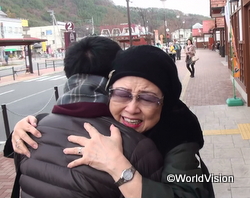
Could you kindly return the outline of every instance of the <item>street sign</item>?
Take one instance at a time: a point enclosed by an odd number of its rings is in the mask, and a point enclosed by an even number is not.
[[[67,49],[71,44],[72,43],[76,41],[76,32],[72,31],[71,32],[67,31],[68,32],[64,32],[65,45],[65,49]]]
[[[65,25],[65,29],[68,31],[74,31],[74,27],[75,29],[74,24],[73,22],[67,22]]]

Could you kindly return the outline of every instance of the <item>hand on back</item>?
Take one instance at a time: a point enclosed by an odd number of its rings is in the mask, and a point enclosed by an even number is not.
[[[28,133],[30,133],[39,138],[40,136],[41,138],[41,133],[35,128],[36,126],[37,119],[33,116],[28,116],[17,122],[17,123],[14,128],[12,135],[12,142],[13,150],[17,153],[25,155],[28,157],[30,157],[30,153],[25,144],[26,143],[32,147],[32,148],[36,149],[38,148],[38,144],[30,137]]]

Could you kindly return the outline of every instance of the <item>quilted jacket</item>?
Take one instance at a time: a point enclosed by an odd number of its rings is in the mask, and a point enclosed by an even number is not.
[[[80,157],[77,155],[65,155],[62,150],[67,147],[73,147],[77,146],[67,140],[68,135],[78,135],[90,137],[83,127],[83,122],[87,122],[98,128],[96,129],[105,135],[110,135],[110,130],[109,128],[112,122],[120,129],[123,141],[124,154],[138,171],[145,177],[150,178],[156,181],[160,181],[161,168],[163,164],[163,160],[161,155],[152,141],[144,136],[108,117],[86,118],[73,117],[51,113],[43,118],[38,124],[38,129],[42,134],[42,138],[31,137],[40,144],[37,150],[31,149],[31,158],[22,157],[20,164],[21,175],[20,180],[20,185],[22,190],[21,194],[22,198],[29,198],[33,197],[38,198],[100,198],[118,198],[122,196],[117,186],[115,186],[114,181],[110,175],[104,172],[99,171],[85,165],[80,166],[70,169],[66,167],[68,163]]]

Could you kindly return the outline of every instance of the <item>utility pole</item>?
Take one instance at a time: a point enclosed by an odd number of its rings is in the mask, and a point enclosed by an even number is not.
[[[94,28],[94,21],[92,16],[92,22],[91,20],[92,26],[92,35],[94,35],[94,31],[95,33]]]
[[[167,43],[167,39],[166,26],[166,18],[165,5],[167,0],[159,0],[162,2],[164,10],[164,31],[166,43]]]
[[[54,10],[49,10],[46,12],[49,12],[52,18],[53,28],[54,42],[55,46],[55,50],[57,50],[56,34],[55,30],[56,20],[54,14]]]
[[[127,4],[127,13],[128,21],[129,35],[130,47],[133,46],[132,38],[131,27],[130,15],[129,0],[126,0]]]

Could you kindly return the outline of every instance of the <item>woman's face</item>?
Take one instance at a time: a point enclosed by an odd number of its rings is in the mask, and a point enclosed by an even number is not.
[[[114,83],[110,92],[110,103],[109,105],[111,113],[115,119],[126,126],[130,127],[136,130],[137,132],[142,133],[152,128],[159,121],[162,109],[163,95],[161,91],[156,85],[149,81],[143,78],[131,76],[127,76],[129,77],[124,77],[118,80]]]
[[[189,40],[187,42],[189,46],[191,43],[191,41]]]

